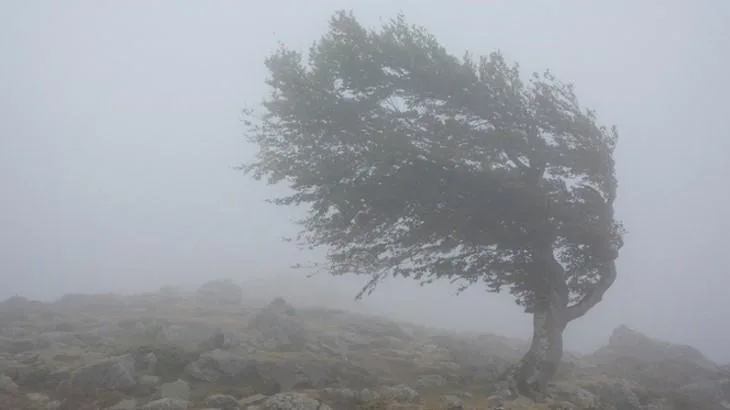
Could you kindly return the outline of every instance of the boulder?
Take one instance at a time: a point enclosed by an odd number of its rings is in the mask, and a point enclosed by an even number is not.
[[[252,319],[249,324],[250,328],[258,333],[258,337],[253,338],[254,343],[259,347],[266,350],[291,351],[299,351],[304,349],[307,344],[308,336],[306,328],[301,321],[297,320],[296,315],[296,310],[281,298],[277,298],[260,310]]]
[[[654,394],[667,395],[677,391],[682,386],[704,381],[717,379],[721,373],[720,368],[708,359],[696,349],[689,346],[674,344],[651,338],[639,332],[622,325],[613,331],[608,345],[599,349],[592,355],[585,358],[586,362],[596,366],[595,370],[609,377],[628,380],[640,385]]]
[[[81,367],[72,374],[69,385],[72,389],[85,390],[96,389],[113,390],[124,390],[136,386],[137,383],[135,375],[135,360],[133,355],[128,354],[123,356],[113,357]]]
[[[718,366],[707,358],[698,350],[690,346],[670,343],[649,337],[622,324],[612,332],[608,345],[595,352],[591,358],[596,362],[610,362],[618,358],[628,358],[643,362],[659,362],[668,360],[693,364],[705,369],[714,371],[718,370]]]
[[[202,353],[198,359],[188,365],[185,369],[185,373],[194,379],[214,383],[235,384],[260,385],[262,378],[258,370],[256,361],[246,357],[225,350],[217,349],[212,351]]]

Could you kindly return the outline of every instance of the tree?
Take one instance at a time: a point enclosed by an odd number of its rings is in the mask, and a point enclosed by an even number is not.
[[[534,318],[533,339],[526,355],[510,374],[514,391],[536,398],[556,371],[562,355],[562,336],[567,323],[580,317],[599,302],[616,277],[615,262],[622,244],[623,226],[614,220],[613,205],[616,194],[613,153],[617,140],[616,129],[598,126],[594,111],[581,109],[571,84],[561,83],[549,71],[522,81],[517,64],[509,65],[498,51],[476,61],[467,53],[461,60],[449,54],[426,29],[406,24],[402,15],[376,30],[365,29],[350,12],[338,12],[331,18],[328,32],[310,48],[306,62],[300,53],[282,46],[266,60],[272,94],[263,103],[263,116],[247,110],[248,139],[260,148],[255,160],[242,168],[255,178],[288,185],[293,193],[271,200],[278,205],[306,205],[309,212],[301,222],[300,246],[327,248],[327,270],[334,275],[353,273],[373,276],[361,293],[372,291],[380,280],[389,275],[407,277],[426,282],[446,278],[466,286],[481,283],[494,293],[507,288]]]

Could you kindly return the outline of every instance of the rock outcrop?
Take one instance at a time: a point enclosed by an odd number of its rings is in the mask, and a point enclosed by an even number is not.
[[[707,358],[698,350],[690,346],[669,343],[651,338],[622,324],[615,329],[610,337],[608,345],[595,352],[591,358],[596,362],[609,362],[619,359],[630,359],[640,362],[650,362],[673,361],[690,363],[698,367],[712,371],[716,371],[719,367]]]
[[[501,396],[496,380],[503,370],[522,355],[528,343],[488,334],[461,334],[324,308],[296,308],[280,297],[258,307],[241,302],[233,282],[218,281],[206,284],[196,293],[188,294],[175,290],[124,297],[116,295],[70,295],[48,304],[17,297],[0,304],[0,409],[59,409],[159,410],[182,409],[257,410],[356,410],[501,409],[704,410],[730,408],[730,376],[726,368],[717,367],[694,348],[657,341],[625,327],[618,327],[606,346],[587,358],[568,353],[544,404]]]
[[[730,385],[726,382],[729,378],[720,367],[707,358],[698,350],[690,346],[675,344],[651,338],[637,331],[623,325],[616,328],[609,339],[609,343],[585,359],[602,375],[630,381],[636,386],[642,387],[634,389],[645,397],[666,397],[664,407],[676,409],[722,409],[723,403],[730,403]]]

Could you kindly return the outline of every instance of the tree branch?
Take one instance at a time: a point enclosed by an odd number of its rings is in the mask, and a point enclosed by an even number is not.
[[[615,280],[617,275],[615,261],[612,261],[608,263],[607,271],[602,274],[600,280],[596,283],[595,287],[578,302],[568,307],[568,322],[579,318],[586,314],[589,310],[602,300],[602,298],[606,291],[611,287]]]
[[[540,303],[545,303],[545,307],[553,306],[563,308],[567,306],[569,299],[569,289],[564,277],[565,271],[563,267],[555,257],[553,250],[552,242],[549,238],[545,238],[543,243],[537,243],[532,249],[534,261],[532,276],[531,286],[536,298],[534,307],[537,308]]]

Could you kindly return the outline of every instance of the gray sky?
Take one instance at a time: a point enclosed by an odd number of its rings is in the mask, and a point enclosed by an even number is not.
[[[526,72],[550,68],[563,80],[574,81],[583,104],[596,109],[604,122],[618,124],[621,136],[616,156],[620,186],[617,213],[630,231],[619,261],[619,278],[600,305],[568,329],[567,347],[591,350],[605,341],[613,328],[622,322],[658,337],[695,345],[717,360],[730,361],[730,286],[729,191],[730,81],[725,73],[730,59],[730,3],[719,1],[644,0],[548,1],[305,1],[46,1],[16,0],[0,4],[0,299],[17,293],[40,299],[54,298],[66,292],[141,291],[169,284],[196,285],[209,278],[285,277],[289,291],[323,300],[333,297],[346,305],[364,278],[295,279],[287,267],[304,257],[279,238],[293,232],[292,212],[262,203],[278,190],[250,180],[232,169],[254,152],[243,142],[239,109],[259,102],[266,94],[264,59],[280,41],[303,51],[326,30],[328,17],[338,8],[351,8],[365,24],[374,25],[403,11],[410,22],[426,26],[458,57],[467,49],[478,55],[500,48],[509,59],[519,61]],[[475,288],[457,299],[446,284],[422,288],[408,282],[383,283],[376,295],[360,304],[361,308],[440,325],[527,337],[531,323],[506,295],[492,295]]]

